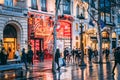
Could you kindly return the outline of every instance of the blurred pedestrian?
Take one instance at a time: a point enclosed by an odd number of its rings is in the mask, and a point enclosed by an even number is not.
[[[68,50],[65,48],[64,49],[64,59],[66,63],[66,59]]]
[[[28,70],[27,61],[27,54],[25,52],[25,48],[23,48],[22,51],[22,58],[21,59],[22,61],[25,65],[26,70]]]
[[[78,48],[76,48],[75,53],[75,62],[78,62],[78,57],[79,59],[78,54]]]
[[[58,67],[57,70],[60,70],[59,60],[60,56],[60,51],[61,50],[57,49],[55,55],[55,62],[56,62]]]
[[[7,53],[5,49],[6,48],[2,48],[0,54],[0,58],[1,62],[0,60],[1,64],[2,65],[8,64],[7,63]]]
[[[73,63],[74,63],[75,57],[75,49],[74,49],[71,51],[73,59]]]
[[[94,57],[97,58],[98,54],[98,52],[96,48],[94,51]]]
[[[42,48],[41,51],[39,53],[40,58],[40,62],[44,62],[44,52]],[[47,53],[47,55],[48,55],[48,54]]]
[[[118,63],[120,66],[120,48],[118,47],[117,47],[114,52],[114,58],[115,60],[112,72],[114,74],[115,67],[116,67]]]
[[[89,62],[91,62],[93,53],[92,49],[89,47],[88,50],[88,56]]]
[[[33,52],[30,46],[29,48],[27,56],[28,54],[28,63],[32,65],[33,65]]]
[[[105,51],[105,55],[107,62],[109,58],[109,54],[110,52],[108,48],[106,48]]]

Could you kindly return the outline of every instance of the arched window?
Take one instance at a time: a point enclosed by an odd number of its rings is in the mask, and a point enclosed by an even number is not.
[[[109,38],[109,33],[105,31],[102,32],[102,37],[105,38]]]
[[[2,37],[7,38],[17,38],[17,32],[15,28],[11,25],[10,24],[6,26],[3,32],[4,36]]]
[[[66,14],[70,14],[70,0],[64,0],[64,4],[63,13]]]
[[[76,10],[76,18],[79,14],[79,5],[77,5]]]

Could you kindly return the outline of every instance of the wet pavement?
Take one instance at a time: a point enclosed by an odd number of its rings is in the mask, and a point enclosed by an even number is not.
[[[56,78],[57,79],[53,78],[52,67],[52,60],[47,60],[44,62],[40,62],[36,61],[34,64],[34,65],[29,67],[29,70],[26,71],[25,69],[21,70],[17,70],[17,72],[15,71],[9,71],[2,73],[0,73],[0,80],[120,80],[120,65],[117,65],[117,68],[115,70],[115,75],[112,74],[112,70],[114,62],[114,60],[112,60],[106,61],[104,58],[102,63],[96,63],[94,59],[93,60],[90,64],[90,61],[89,63],[86,56],[85,59],[86,66],[79,66],[75,64],[77,63],[67,63],[66,67],[61,67],[60,73],[59,71],[56,71]]]

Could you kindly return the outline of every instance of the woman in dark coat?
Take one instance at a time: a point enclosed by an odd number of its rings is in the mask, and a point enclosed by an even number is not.
[[[3,65],[7,64],[7,54],[5,50],[5,48],[2,48],[1,52],[0,53],[0,59],[1,65]]]
[[[25,52],[25,48],[23,48],[22,51],[22,59],[21,57],[22,62],[24,62],[26,69],[27,70],[28,70],[27,61],[27,56]]]
[[[118,63],[120,66],[120,48],[119,47],[115,49],[114,55],[115,61],[114,66],[112,72],[114,74],[115,67],[116,67]]]
[[[61,69],[60,68],[59,61],[60,56],[60,52],[58,48],[56,51],[55,58],[55,62],[56,62],[58,66],[57,70]]]

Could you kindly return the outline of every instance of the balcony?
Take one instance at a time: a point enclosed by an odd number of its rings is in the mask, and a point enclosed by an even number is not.
[[[13,7],[5,6],[0,4],[0,14],[8,15],[15,16],[27,16],[27,9],[25,9],[17,7]]]

